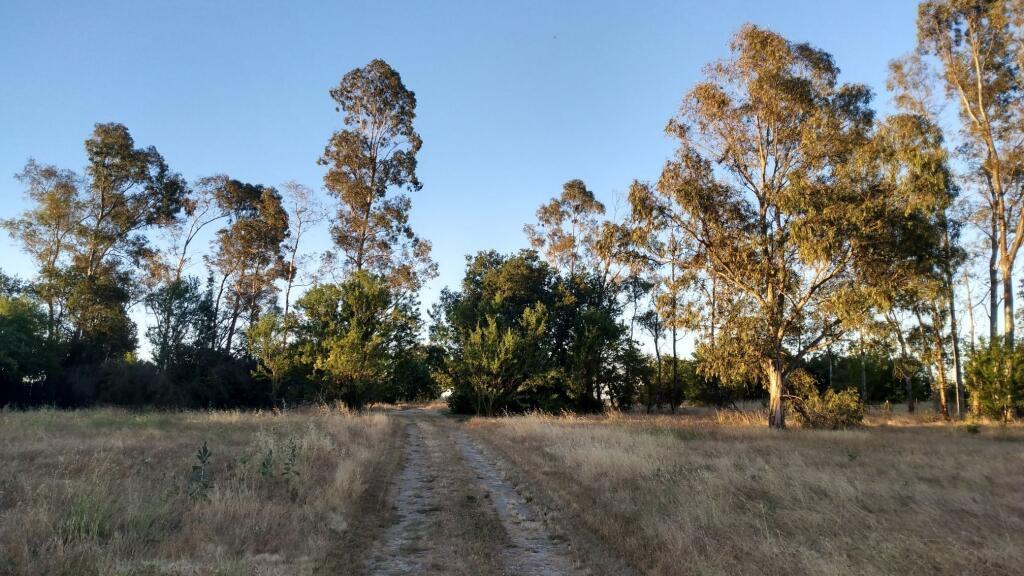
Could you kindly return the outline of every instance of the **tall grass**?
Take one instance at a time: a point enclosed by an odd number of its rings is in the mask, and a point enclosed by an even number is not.
[[[767,430],[760,416],[733,412],[696,411],[681,416],[549,417],[536,416],[470,422],[473,427],[561,504],[569,516],[601,537],[609,546],[649,574],[753,575],[760,574],[866,575],[877,574],[1019,574],[1024,560],[1024,503],[1019,486],[1024,474],[1024,429],[983,426],[977,434],[973,428],[935,424],[926,416],[871,416],[882,425],[847,431]]]
[[[395,425],[384,415],[349,415],[330,410],[277,413],[221,412],[136,412],[102,409],[72,412],[48,410],[0,413],[0,544],[0,574],[304,574],[322,564],[338,534],[352,524],[350,515],[376,466],[394,441]],[[190,494],[189,481],[197,450],[205,440],[209,447],[209,486],[199,494]]]

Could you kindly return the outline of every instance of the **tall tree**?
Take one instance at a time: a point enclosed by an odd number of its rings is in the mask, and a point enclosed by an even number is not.
[[[182,213],[165,228],[167,241],[163,249],[150,260],[149,292],[144,300],[154,318],[154,325],[147,328],[147,335],[153,346],[153,358],[159,369],[164,371],[175,362],[183,349],[189,348],[189,331],[195,332],[202,325],[206,302],[200,293],[198,278],[184,276],[192,257],[191,252],[202,231],[212,224],[229,216],[229,208],[218,202],[218,191],[225,185],[226,177],[214,176],[200,179],[184,196]]]
[[[1024,219],[1021,212],[1024,199],[1024,97],[1019,76],[1022,56],[1022,25],[1024,21],[1024,7],[1015,0],[931,0],[921,3],[917,19],[918,53],[938,60],[947,95],[958,103],[964,144],[960,148],[981,178],[992,227],[993,257],[998,250],[998,265],[1003,295],[1003,334],[1007,344],[1012,347],[1014,340],[1014,264],[1024,238]],[[991,302],[996,302],[994,269]]]
[[[41,165],[30,159],[22,172],[16,177],[26,187],[26,196],[32,206],[19,217],[5,220],[1,224],[33,259],[38,267],[36,290],[45,305],[47,313],[47,336],[51,343],[58,339],[64,316],[64,307],[67,287],[62,278],[69,254],[76,249],[78,226],[83,216],[83,209],[79,193],[80,179],[74,172],[49,165]]]
[[[678,352],[679,332],[689,327],[693,319],[692,308],[686,298],[687,293],[694,281],[694,274],[688,268],[688,251],[683,239],[685,234],[673,217],[673,207],[671,198],[657,193],[649,184],[635,181],[629,191],[631,215],[629,224],[632,255],[630,260],[649,275],[653,285],[652,301],[657,319],[648,320],[648,324],[655,339],[656,353],[659,363],[657,373],[659,383],[663,382],[658,336],[668,333],[671,349],[670,381],[672,394],[680,389],[680,381]]]
[[[716,278],[725,300],[736,303],[722,312],[714,349],[703,350],[703,369],[723,378],[732,378],[739,368],[757,366],[769,390],[769,426],[785,427],[783,400],[787,380],[807,354],[838,338],[845,322],[864,316],[867,307],[854,273],[859,252],[870,252],[871,237],[889,224],[874,221],[871,207],[886,200],[877,188],[861,184],[855,167],[858,151],[869,141],[873,119],[867,87],[838,83],[839,71],[830,55],[809,45],[791,42],[773,32],[747,24],[732,39],[732,57],[707,67],[706,78],[685,97],[680,113],[666,129],[681,142],[676,157],[666,164],[657,191],[666,200],[664,218],[682,233],[687,246],[687,267],[699,274]]]
[[[280,194],[272,188],[226,179],[216,193],[218,205],[231,214],[230,224],[217,232],[216,251],[210,261],[222,276],[215,307],[224,324],[223,350],[231,353],[235,335],[245,330],[239,328],[239,319],[249,324],[255,322],[265,306],[272,304],[276,289],[274,282],[281,276],[284,266],[282,246],[289,234],[288,219]]]
[[[394,285],[414,289],[424,280],[436,275],[436,267],[430,259],[430,243],[416,236],[408,222],[411,200],[402,191],[418,191],[422,187],[416,175],[417,154],[423,144],[413,125],[416,105],[415,94],[404,86],[399,74],[384,61],[377,58],[364,67],[349,71],[330,93],[343,117],[344,128],[333,134],[318,162],[328,167],[324,181],[326,189],[340,201],[332,232],[335,243],[342,253],[345,267],[352,271],[366,271],[388,277]]]
[[[150,227],[169,225],[181,209],[187,186],[180,176],[170,171],[162,156],[153,147],[137,148],[127,128],[119,124],[96,124],[93,134],[84,142],[88,163],[83,178],[73,173],[30,161],[21,175],[34,206],[17,219],[5,222],[5,226],[39,262],[41,293],[48,309],[48,331],[52,341],[63,332],[70,344],[73,361],[97,362],[128,352],[135,347],[135,325],[127,316],[127,307],[138,292],[138,272],[154,252],[145,234]]]
[[[312,190],[307,187],[295,182],[288,182],[284,186],[290,229],[290,233],[284,244],[285,261],[283,274],[286,283],[284,293],[284,316],[286,321],[290,311],[292,290],[296,285],[301,268],[308,259],[308,255],[304,255],[301,251],[302,240],[310,230],[324,219],[325,215],[322,207],[316,199]]]

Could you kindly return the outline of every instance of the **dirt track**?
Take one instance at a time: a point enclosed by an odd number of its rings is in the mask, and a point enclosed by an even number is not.
[[[565,575],[623,574],[623,567],[587,566],[591,551],[579,549],[581,539],[566,531],[554,511],[532,500],[531,491],[513,481],[505,472],[507,465],[471,436],[458,421],[431,410],[409,409],[397,413],[404,426],[402,463],[386,487],[388,520],[381,525],[363,559],[361,573],[374,575],[447,574]]]

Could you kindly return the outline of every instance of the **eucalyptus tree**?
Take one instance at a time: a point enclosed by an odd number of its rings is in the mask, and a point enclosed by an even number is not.
[[[582,180],[577,179],[565,182],[561,195],[540,206],[537,211],[537,224],[527,224],[524,228],[534,249],[543,254],[551,265],[567,274],[570,279],[583,269],[590,269],[594,266],[595,248],[598,241],[601,227],[600,217],[605,214],[605,207],[586,186]]]
[[[154,320],[153,325],[147,328],[146,333],[152,344],[154,362],[162,372],[174,367],[187,352],[198,346],[213,347],[212,337],[215,330],[215,318],[209,318],[213,312],[212,304],[202,292],[199,279],[186,273],[197,240],[205,228],[230,216],[229,208],[218,202],[218,192],[227,182],[226,176],[213,176],[200,179],[186,191],[182,201],[182,211],[165,229],[166,245],[151,258],[148,291],[144,301]]]
[[[658,364],[657,375],[660,391],[664,391],[663,370],[660,349],[660,338],[666,334],[670,337],[671,355],[671,391],[680,390],[678,347],[679,332],[692,326],[695,317],[691,304],[687,299],[687,294],[694,281],[694,275],[688,265],[688,251],[683,232],[673,217],[673,208],[671,199],[658,193],[653,187],[646,183],[633,181],[628,196],[631,209],[629,227],[631,254],[630,259],[648,278],[652,287],[652,313],[656,316],[647,318],[645,324],[653,337]]]
[[[69,256],[77,247],[76,237],[79,223],[83,217],[83,208],[79,194],[79,188],[82,183],[78,175],[71,171],[51,165],[42,165],[31,159],[16,177],[25,187],[25,194],[31,206],[18,217],[1,221],[2,225],[32,258],[39,270],[34,289],[45,304],[47,316],[46,327],[47,338],[51,343],[59,339],[64,317],[67,285],[62,280]]]
[[[282,198],[275,189],[224,178],[223,183],[215,192],[218,205],[229,214],[229,224],[217,232],[214,254],[209,258],[210,266],[221,274],[220,286],[215,300],[217,316],[224,323],[222,345],[224,351],[231,352],[236,333],[244,332],[238,328],[240,318],[250,325],[258,319],[262,310],[273,303],[276,292],[275,282],[281,275],[284,267],[283,244],[289,235],[288,215],[282,204]]]
[[[726,380],[751,369],[758,372],[769,389],[769,426],[782,428],[785,423],[783,402],[787,380],[807,354],[839,338],[845,326],[861,322],[868,313],[868,301],[855,272],[859,257],[870,253],[875,237],[885,230],[889,222],[876,222],[877,206],[886,203],[886,192],[860,179],[858,155],[870,140],[874,117],[868,87],[838,83],[839,70],[829,54],[806,44],[794,43],[769,30],[747,24],[733,38],[730,58],[708,66],[705,78],[686,95],[679,113],[666,130],[680,141],[676,156],[666,164],[657,187],[663,220],[680,233],[686,247],[684,267],[695,275],[717,279],[717,290],[729,305],[720,310],[715,347],[702,350],[702,370]]]
[[[430,243],[415,235],[408,221],[411,200],[404,192],[419,191],[422,186],[416,175],[417,155],[423,143],[414,127],[416,96],[402,82],[400,75],[383,60],[375,59],[366,66],[349,71],[330,93],[343,117],[344,128],[334,132],[318,162],[328,168],[324,180],[326,189],[339,200],[339,205],[332,231],[335,244],[342,253],[344,267],[350,271],[366,271],[388,277],[395,286],[415,289],[424,280],[436,275],[436,267],[430,258]]]
[[[84,211],[80,232],[80,251],[75,257],[76,267],[82,269],[87,278],[99,273],[101,268],[110,261],[138,263],[150,250],[147,239],[142,233],[149,226],[169,226],[182,207],[187,188],[183,179],[170,171],[163,158],[153,147],[135,148],[134,141],[126,127],[119,124],[97,124],[94,133],[84,144],[88,160],[86,171],[88,185],[83,190],[82,206]]]
[[[1015,0],[931,0],[920,3],[917,21],[917,54],[904,60],[904,66],[912,72],[896,78],[905,84],[927,82],[927,75],[919,70],[937,61],[942,85],[948,98],[956,102],[960,113],[962,145],[959,149],[980,178],[992,229],[990,233],[993,257],[998,253],[998,273],[1001,278],[1003,302],[1002,318],[1004,339],[1010,347],[1014,341],[1014,265],[1024,238],[1024,219],[1021,212],[1024,199],[1024,98],[1020,78],[1023,45],[1024,5]],[[995,306],[997,299],[995,270],[990,270],[991,322],[998,322]]]
[[[75,361],[94,362],[117,356],[135,348],[135,327],[127,314],[127,308],[138,291],[139,281],[138,272],[154,253],[145,233],[151,228],[169,225],[180,211],[187,188],[181,177],[170,170],[163,158],[154,147],[137,147],[127,128],[118,123],[95,124],[93,134],[84,142],[87,162],[84,176],[30,161],[20,177],[33,204],[21,217],[5,222],[5,226],[40,265],[41,294],[47,306],[50,340],[63,336],[74,346]]]
[[[290,233],[284,244],[285,260],[283,275],[285,281],[283,317],[287,318],[290,311],[292,290],[296,285],[301,268],[308,261],[309,256],[301,252],[302,241],[312,228],[321,222],[325,217],[324,210],[315,197],[313,191],[307,187],[295,182],[288,182],[283,186],[287,207]]]

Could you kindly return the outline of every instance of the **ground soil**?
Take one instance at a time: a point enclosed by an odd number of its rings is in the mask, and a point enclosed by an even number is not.
[[[558,512],[558,504],[538,493],[517,471],[463,425],[463,421],[428,408],[408,408],[394,414],[402,423],[403,435],[396,447],[402,455],[380,479],[377,511],[365,510],[371,518],[356,528],[365,544],[359,558],[339,567],[343,573],[382,575],[429,574],[457,574],[554,575],[577,576],[632,573],[630,567],[607,555],[607,551],[592,536],[567,523]]]

